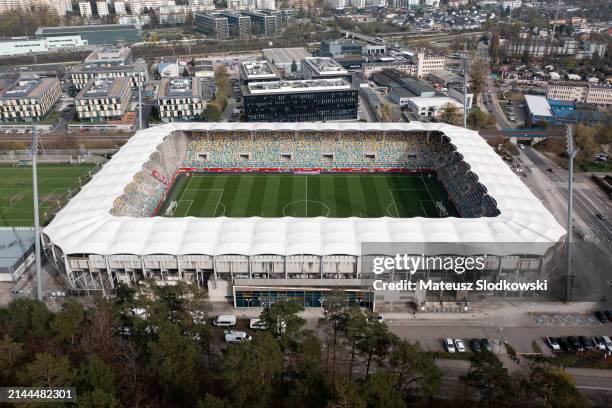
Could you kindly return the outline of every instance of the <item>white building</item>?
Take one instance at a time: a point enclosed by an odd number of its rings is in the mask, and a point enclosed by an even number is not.
[[[440,116],[444,110],[449,104],[454,106],[461,110],[463,109],[463,105],[454,99],[449,97],[413,97],[408,99],[406,105],[410,111],[420,117],[435,118]]]
[[[18,10],[25,11],[29,9],[31,4],[30,0],[0,0],[0,13],[1,13],[13,10]]]
[[[417,78],[425,77],[434,72],[445,69],[446,59],[444,55],[432,54],[427,54],[422,52],[415,55],[416,59],[416,67],[417,71],[416,74]]]
[[[365,8],[366,2],[365,0],[350,0],[350,5],[355,8],[360,9],[361,9]]]
[[[106,1],[100,1],[96,2],[98,16],[103,17],[107,16],[110,14],[108,4]]]
[[[257,9],[264,10],[276,10],[276,1],[274,0],[257,0],[256,3]]]
[[[125,2],[121,1],[114,2],[115,12],[118,16],[123,16],[127,14],[127,12]]]
[[[160,118],[163,122],[182,121],[191,121],[201,119],[206,105],[204,82],[201,78],[163,78],[157,90],[156,98],[159,111]]]
[[[79,2],[79,11],[81,16],[85,18],[92,17],[93,13],[92,11],[91,4],[88,2]]]
[[[79,36],[63,36],[59,37],[51,37],[40,39],[25,39],[0,41],[0,56],[6,56],[21,55],[33,53],[42,53],[64,48],[70,48],[83,47],[88,45],[88,42]]]
[[[522,0],[506,0],[501,3],[504,10],[508,9],[517,9],[522,7]]]
[[[56,78],[36,78],[34,79],[21,79],[17,81],[0,93],[0,120],[10,122],[28,122],[37,121],[43,119],[52,108],[61,95],[60,81]]]
[[[334,9],[342,9],[346,8],[347,4],[347,0],[325,0],[325,3],[324,3],[327,8]]]

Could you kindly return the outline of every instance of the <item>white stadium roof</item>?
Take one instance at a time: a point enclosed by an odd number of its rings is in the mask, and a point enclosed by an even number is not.
[[[227,254],[250,255],[360,255],[362,242],[532,243],[533,242],[555,244],[566,233],[553,216],[510,169],[477,132],[439,123],[354,123],[172,123],[138,131],[56,216],[43,232],[53,244],[61,248],[64,254],[95,254],[104,255],[127,254],[142,255],[161,254],[176,255],[201,254],[214,256]],[[446,135],[497,203],[500,214],[495,217],[473,218],[332,218],[257,218],[211,218],[120,217],[109,214],[113,204],[166,137],[174,131],[187,130],[199,131],[220,130],[304,131],[308,129],[338,131],[440,131]]]

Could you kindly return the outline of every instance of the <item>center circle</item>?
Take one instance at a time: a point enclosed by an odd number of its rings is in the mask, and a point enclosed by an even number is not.
[[[319,201],[313,200],[298,200],[290,203],[284,206],[282,211],[284,216],[301,217],[306,217],[307,213],[310,214],[316,214],[319,216],[327,217],[330,215],[331,211],[327,205]]]

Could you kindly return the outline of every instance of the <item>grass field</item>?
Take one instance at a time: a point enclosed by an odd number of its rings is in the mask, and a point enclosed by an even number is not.
[[[164,216],[171,202],[177,203],[173,213],[174,217],[192,216],[199,217],[246,217],[250,216],[277,217],[289,216],[298,217],[384,217],[440,217],[434,201],[441,201],[450,215],[456,215],[454,208],[448,201],[447,194],[435,176],[424,174],[376,174],[372,173],[354,174],[333,174],[329,173],[308,175],[303,174],[259,173],[197,173],[189,176],[181,175],[175,182],[159,214]]]
[[[32,166],[17,167],[3,164],[0,167],[0,226],[29,226],[33,225]],[[41,222],[44,222],[45,211],[49,217],[57,205],[57,201],[62,199],[69,189],[79,188],[79,177],[85,174],[95,166],[91,164],[81,164],[77,165],[63,164],[38,164],[38,173],[39,197]]]

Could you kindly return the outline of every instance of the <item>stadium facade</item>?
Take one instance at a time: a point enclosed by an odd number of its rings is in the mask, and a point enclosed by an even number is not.
[[[131,285],[149,277],[167,285],[184,280],[207,286],[212,300],[233,302],[236,307],[262,306],[282,296],[296,299],[305,306],[319,306],[325,293],[335,289],[342,290],[362,305],[373,306],[375,296],[365,283],[372,275],[363,265],[380,253],[368,253],[363,243],[414,243],[418,255],[429,243],[488,244],[486,270],[481,273],[493,280],[504,278],[520,281],[541,278],[546,257],[566,233],[553,216],[510,169],[477,132],[444,124],[411,122],[406,123],[173,123],[138,131],[57,215],[43,231],[43,243],[47,255],[73,290],[110,292],[120,281]],[[462,217],[428,218],[326,218],[260,217],[172,218],[156,215],[178,174],[197,171],[356,171],[436,171]],[[424,270],[422,276],[446,278],[446,271]],[[504,243],[518,243],[528,248],[513,253]],[[461,279],[476,279],[466,274]],[[282,146],[274,151],[274,142]]]

